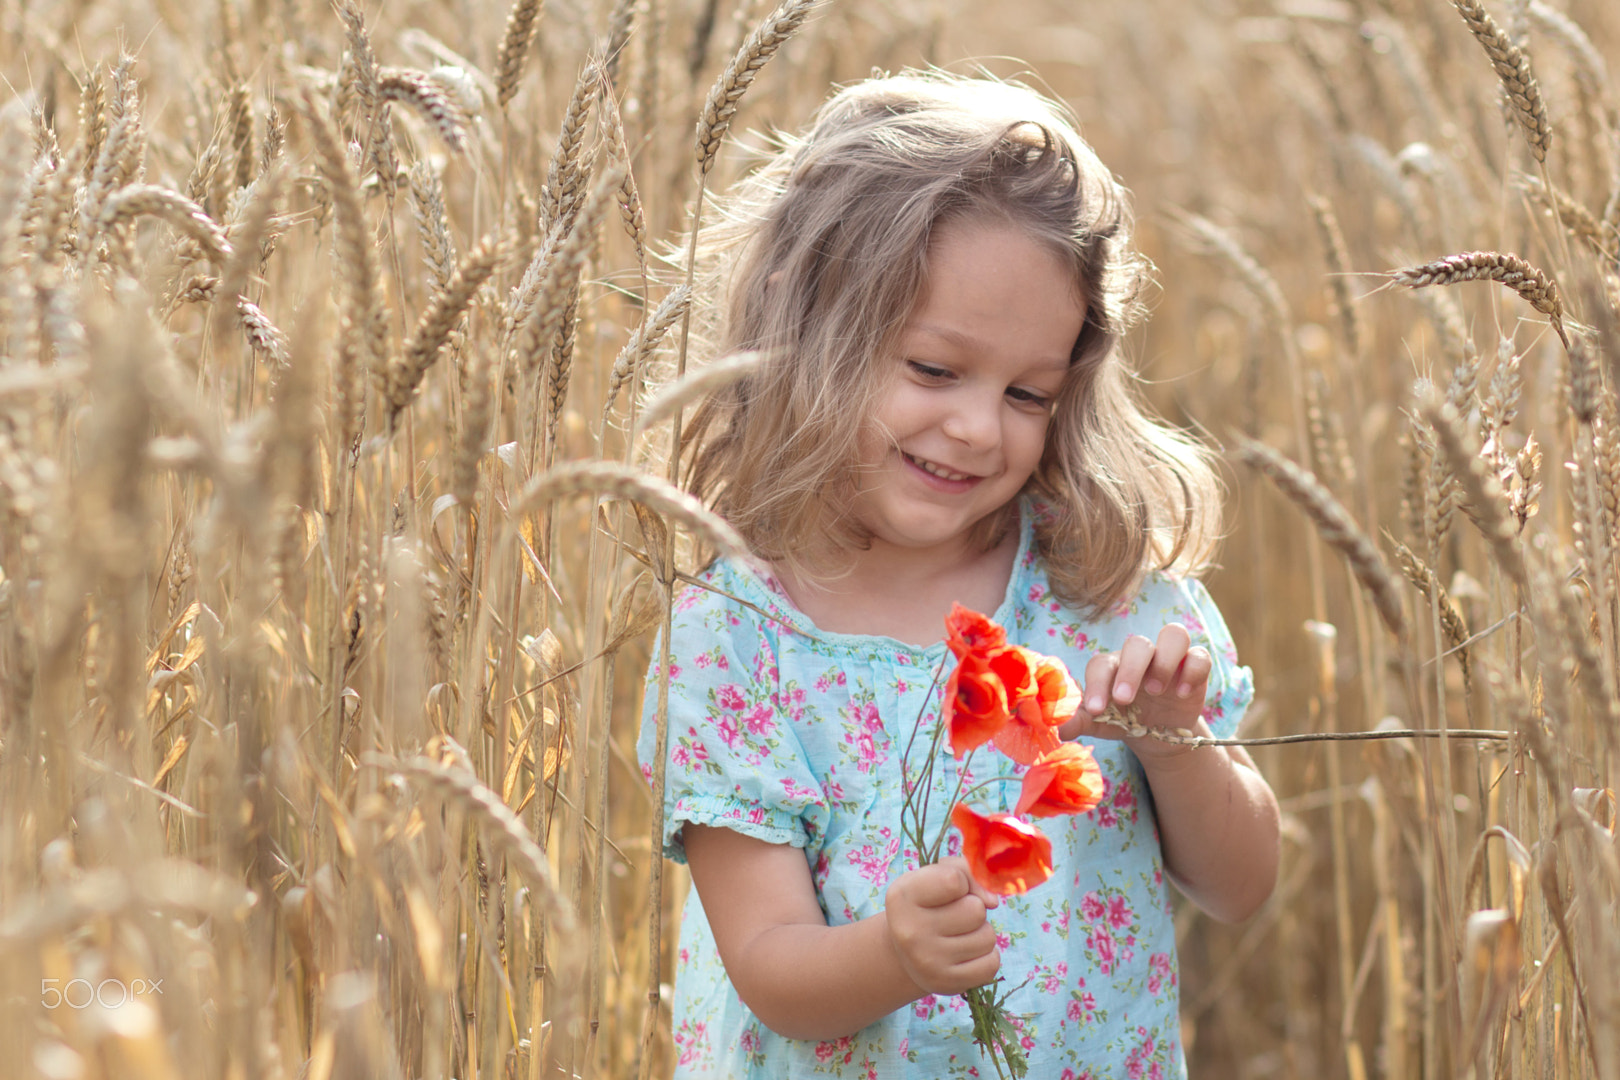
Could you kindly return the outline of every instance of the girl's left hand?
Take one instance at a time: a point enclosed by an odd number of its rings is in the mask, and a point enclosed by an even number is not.
[[[1097,654],[1087,665],[1081,709],[1059,731],[1066,741],[1083,735],[1114,739],[1128,738],[1120,728],[1094,722],[1110,703],[1122,709],[1134,706],[1136,720],[1145,727],[1190,729],[1200,734],[1209,734],[1200,719],[1204,708],[1212,662],[1209,652],[1201,646],[1192,646],[1189,632],[1179,623],[1163,626],[1156,642],[1138,634],[1127,638],[1119,652]],[[1176,756],[1188,748],[1149,738],[1130,739],[1139,756]]]

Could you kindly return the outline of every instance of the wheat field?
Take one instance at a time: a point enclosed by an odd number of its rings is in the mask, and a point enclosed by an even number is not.
[[[1210,583],[1259,686],[1245,736],[1284,805],[1284,861],[1275,897],[1250,924],[1227,928],[1179,908],[1183,1030],[1194,1077],[1620,1078],[1620,698],[1620,74],[1620,8],[1605,0],[1333,0],[1121,3],[761,0],[540,0],[340,1],[0,0],[0,793],[0,1076],[48,1080],[663,1077],[674,1061],[667,1001],[684,873],[652,856],[656,809],[633,752],[649,650],[695,553],[740,544],[726,525],[682,493],[668,460],[687,406],[747,362],[708,368],[680,272],[680,242],[772,129],[794,129],[836,82],[917,64],[1026,77],[1067,100],[1100,155],[1136,193],[1140,244],[1160,269],[1153,319],[1129,341],[1150,400],[1228,453],[1228,538]]]

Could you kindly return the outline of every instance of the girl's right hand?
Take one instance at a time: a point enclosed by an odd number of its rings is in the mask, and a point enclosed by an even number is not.
[[[999,906],[999,899],[974,881],[964,858],[954,856],[903,874],[887,890],[885,912],[889,941],[906,973],[924,993],[957,994],[992,981],[999,970],[1000,958],[995,929],[987,920],[987,911]]]

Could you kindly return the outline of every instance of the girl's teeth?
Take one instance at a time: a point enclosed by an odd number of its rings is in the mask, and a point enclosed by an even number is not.
[[[925,471],[944,479],[955,481],[968,479],[968,475],[952,472],[925,460],[911,457],[912,462]]]

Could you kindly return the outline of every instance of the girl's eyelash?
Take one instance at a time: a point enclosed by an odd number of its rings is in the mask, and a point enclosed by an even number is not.
[[[1052,398],[1019,388],[1013,387],[1006,392],[1016,400],[1024,403],[1048,408],[1052,403]]]
[[[1005,392],[1017,402],[1046,408],[1051,406],[1053,398],[1018,387],[1011,387]],[[906,360],[907,364],[918,376],[929,379],[944,379],[950,377],[951,372],[947,369],[916,360]]]

